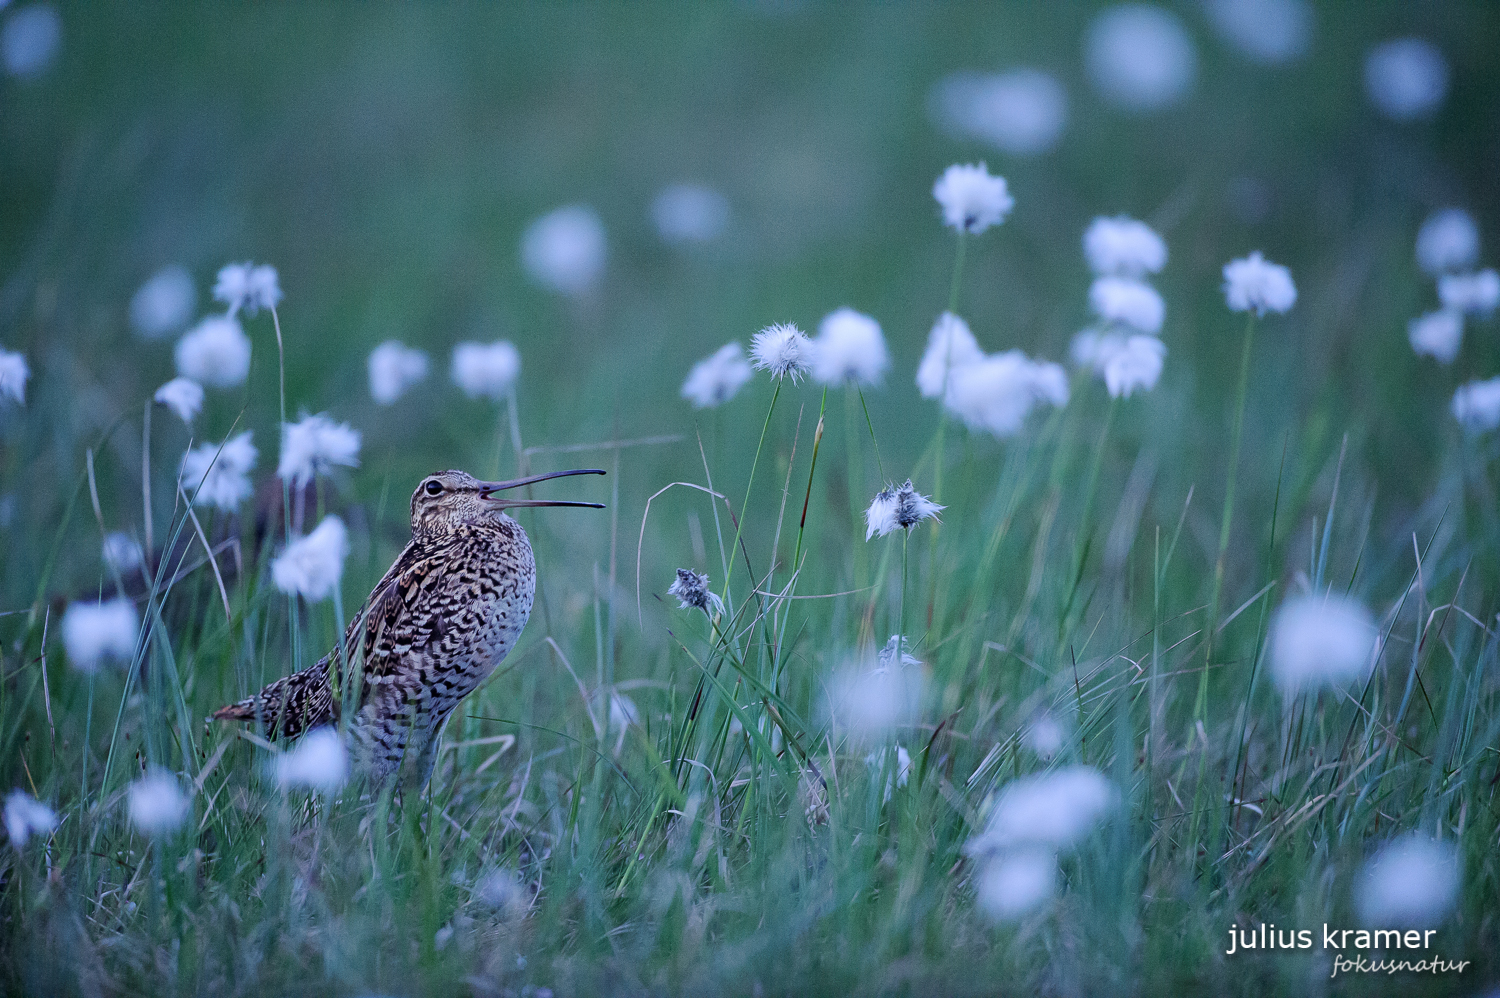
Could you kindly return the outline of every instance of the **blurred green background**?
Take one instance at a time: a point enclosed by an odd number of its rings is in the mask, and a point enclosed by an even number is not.
[[[1354,459],[1379,478],[1377,522],[1393,525],[1424,498],[1456,430],[1445,408],[1456,384],[1500,372],[1493,324],[1473,324],[1460,360],[1447,370],[1411,354],[1404,324],[1435,305],[1430,282],[1413,266],[1412,239],[1428,210],[1453,203],[1471,209],[1494,244],[1500,193],[1500,75],[1493,70],[1500,9],[1490,3],[1317,4],[1309,54],[1282,66],[1259,65],[1226,43],[1197,4],[1170,4],[1197,45],[1198,78],[1184,103],[1155,115],[1130,115],[1103,102],[1084,71],[1083,36],[1101,6],[1087,3],[866,6],[781,3],[707,5],[62,5],[58,59],[39,77],[0,84],[0,341],[32,359],[29,409],[3,417],[11,536],[55,526],[88,446],[122,416],[136,427],[142,401],[173,373],[170,343],[135,339],[126,320],[131,294],[159,266],[180,261],[194,274],[202,313],[218,266],[238,258],[270,262],[281,270],[289,406],[346,419],[366,433],[362,467],[343,482],[401,539],[407,490],[420,474],[451,465],[494,471],[496,412],[457,393],[447,377],[448,350],[458,340],[511,338],[522,350],[521,423],[526,444],[561,444],[703,430],[748,460],[769,388],[760,378],[713,421],[696,416],[676,392],[692,361],[775,320],[811,327],[829,310],[848,303],[882,321],[894,360],[887,386],[870,400],[889,475],[906,475],[938,418],[910,381],[929,327],[946,300],[953,246],[929,190],[947,163],[982,159],[1009,179],[1017,207],[1006,225],[972,241],[961,306],[984,346],[1065,360],[1070,337],[1088,321],[1080,232],[1096,214],[1133,213],[1164,232],[1172,258],[1156,283],[1168,302],[1162,387],[1121,412],[1118,477],[1139,445],[1164,455],[1158,487],[1174,510],[1190,484],[1218,486],[1241,323],[1222,308],[1219,267],[1254,248],[1291,267],[1303,297],[1259,338],[1247,425],[1251,499],[1274,485],[1274,457],[1284,442],[1308,469],[1323,469],[1348,431]],[[932,121],[930,90],[950,72],[1024,66],[1052,72],[1068,90],[1068,126],[1054,150],[1024,158],[945,134]],[[517,247],[526,224],[557,206],[590,203],[608,229],[607,274],[591,296],[568,300],[526,280]],[[1448,98],[1432,121],[1400,125],[1382,119],[1363,94],[1362,61],[1371,44],[1412,33],[1437,43],[1452,70]],[[266,474],[275,455],[275,351],[268,321],[250,321],[256,361],[246,389],[211,393],[199,438],[222,436],[246,404]],[[688,249],[664,245],[648,217],[653,193],[676,180],[709,184],[729,199],[731,222],[716,243]],[[701,468],[690,440],[623,453],[617,522],[634,523],[650,491]],[[433,375],[389,410],[370,402],[364,367],[369,348],[392,336],[431,353]],[[98,463],[110,528],[138,521],[139,431],[122,427]],[[1,586],[11,606],[29,600],[45,547],[9,543]],[[76,531],[77,556],[59,559],[58,587],[97,582],[96,536]],[[566,539],[589,561],[599,556],[603,519],[567,513]],[[161,415],[155,461],[167,496],[183,428]],[[786,449],[798,409],[781,406],[778,447]],[[1073,402],[1104,412],[1096,384]]]

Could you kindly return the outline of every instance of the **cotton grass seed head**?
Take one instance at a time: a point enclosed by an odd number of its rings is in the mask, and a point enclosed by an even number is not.
[[[952,372],[982,360],[984,355],[966,322],[955,314],[944,311],[930,331],[927,345],[916,374],[916,383],[923,398],[937,398],[946,394],[952,388]]]
[[[1477,224],[1468,212],[1456,207],[1433,212],[1424,222],[1419,231],[1416,243],[1416,258],[1422,270],[1435,277],[1444,273],[1464,271],[1472,267],[1479,258],[1480,238]]]
[[[248,262],[228,264],[219,271],[213,293],[214,299],[226,305],[229,317],[243,311],[250,316],[255,316],[261,309],[274,310],[282,299],[278,273],[274,267],[266,264],[256,265]]]
[[[21,353],[0,350],[0,399],[7,399],[24,405],[26,384],[30,376],[30,370],[25,358]]]
[[[1373,928],[1398,926],[1425,929],[1436,928],[1451,912],[1459,896],[1462,879],[1462,862],[1453,843],[1436,841],[1421,834],[1411,834],[1396,839],[1377,852],[1363,867],[1355,882],[1356,908],[1363,925]]]
[[[846,735],[859,744],[885,744],[901,730],[920,721],[924,684],[923,670],[918,666],[881,664],[872,657],[847,663],[831,677],[826,689],[824,708],[827,720],[836,731],[835,738]]]
[[[116,572],[123,574],[144,565],[144,553],[140,544],[127,534],[116,531],[106,535],[102,547],[102,558],[106,565]]]
[[[1043,711],[1035,715],[1026,729],[1022,732],[1021,741],[1023,745],[1040,759],[1050,760],[1062,749],[1066,736],[1063,727],[1052,714]]]
[[[1288,268],[1265,260],[1258,250],[1244,258],[1234,260],[1223,267],[1224,289],[1228,306],[1232,311],[1251,311],[1262,317],[1268,312],[1285,313],[1296,302],[1297,292]]]
[[[507,868],[499,868],[484,874],[475,883],[473,893],[476,900],[499,913],[513,915],[523,911],[529,900],[525,886],[521,879],[514,871]]]
[[[204,390],[198,383],[188,378],[179,376],[169,381],[157,389],[153,397],[155,402],[165,405],[186,424],[190,424],[193,419],[201,410],[204,399]]]
[[[147,340],[160,339],[183,328],[191,318],[197,297],[192,277],[183,266],[172,264],[162,268],[145,281],[132,297],[129,308],[130,325],[138,335]]]
[[[752,377],[752,369],[739,342],[730,342],[710,356],[696,363],[681,387],[681,395],[699,409],[716,407],[730,400]]]
[[[718,238],[727,226],[730,215],[730,207],[726,198],[716,190],[699,184],[677,183],[662,188],[653,199],[651,206],[651,218],[661,239],[668,244],[681,246],[707,244]]]
[[[942,208],[944,224],[959,231],[978,235],[991,226],[1003,223],[1014,205],[1004,178],[990,175],[984,162],[977,164],[956,164],[949,166],[934,184],[933,195]]]
[[[127,662],[133,657],[139,633],[139,618],[133,602],[124,596],[96,603],[78,602],[69,605],[62,622],[63,643],[69,660],[74,667],[87,674],[95,673],[106,661]]]
[[[452,356],[451,371],[452,379],[468,397],[501,400],[513,391],[520,373],[521,359],[517,348],[509,341],[499,340],[491,343],[463,342],[455,346]]]
[[[1315,19],[1312,5],[1306,0],[1207,0],[1207,12],[1210,22],[1221,37],[1250,60],[1267,65],[1283,64],[1305,56],[1310,49]]]
[[[1002,788],[991,810],[985,829],[964,845],[964,852],[971,855],[984,855],[1024,845],[1034,845],[1060,849],[1069,847],[1084,839],[1117,804],[1119,795],[1108,779],[1094,767],[1076,765],[1013,780]]]
[[[154,766],[142,777],[130,785],[127,792],[128,812],[131,824],[140,832],[155,837],[167,835],[180,827],[187,815],[191,801],[182,791],[180,782],[174,774]]]
[[[1500,427],[1500,376],[1489,380],[1470,382],[1456,390],[1451,403],[1451,411],[1466,432],[1473,434],[1488,432]]]
[[[279,590],[290,595],[299,595],[313,603],[330,596],[340,581],[344,564],[349,548],[347,531],[341,519],[328,514],[310,534],[292,541],[272,563],[272,578]]]
[[[1439,298],[1444,307],[1461,313],[1486,317],[1493,313],[1500,301],[1500,274],[1491,268],[1473,273],[1461,274],[1446,274],[1439,278],[1438,287]]]
[[[1167,350],[1164,344],[1154,336],[1134,335],[1125,339],[1103,362],[1102,375],[1110,396],[1114,398],[1128,398],[1137,390],[1150,391],[1155,387],[1162,371]]]
[[[299,739],[295,746],[276,757],[274,770],[277,782],[283,789],[306,788],[327,795],[335,793],[347,782],[350,766],[348,752],[334,727],[324,726],[309,731]]]
[[[944,508],[918,492],[909,478],[904,484],[898,487],[893,484],[888,485],[875,496],[866,512],[867,532],[867,541],[876,536],[884,536],[898,529],[909,530],[925,519],[938,519],[937,514]]]
[[[981,911],[993,921],[1002,923],[1015,921],[1035,910],[1056,895],[1059,887],[1059,871],[1055,853],[1044,847],[1030,846],[1005,852],[989,859],[982,864],[975,878],[976,903]]]
[[[778,323],[769,326],[756,333],[752,340],[751,355],[756,369],[767,371],[777,380],[790,376],[794,383],[809,371],[813,359],[814,349],[812,342],[793,323]]]
[[[1089,299],[1092,310],[1105,322],[1125,326],[1143,333],[1155,334],[1159,332],[1164,321],[1165,305],[1159,293],[1150,285],[1138,279],[1113,276],[1098,277],[1090,286]]]
[[[304,417],[295,424],[283,424],[281,454],[276,475],[295,486],[304,486],[317,476],[328,474],[334,466],[357,467],[361,434],[344,423],[336,423],[324,413]]]
[[[1174,15],[1156,6],[1130,3],[1107,8],[1089,25],[1085,40],[1085,64],[1096,89],[1110,103],[1123,110],[1135,113],[1156,112],[1180,103],[1188,95],[1196,78],[1197,60],[1195,47],[1183,23]]]
[[[689,569],[678,568],[676,572],[676,579],[667,590],[668,594],[677,597],[681,609],[699,609],[712,616],[724,613],[723,601],[709,588],[709,575],[697,573]]]
[[[1083,239],[1084,254],[1094,273],[1104,276],[1138,277],[1159,272],[1166,264],[1168,255],[1165,241],[1145,223],[1125,216],[1095,218],[1085,233]]]
[[[811,377],[820,384],[876,386],[880,383],[890,363],[880,324],[874,318],[844,306],[826,316],[820,324],[811,362]]]
[[[54,64],[62,39],[62,19],[56,7],[48,3],[32,3],[20,8],[7,18],[0,32],[0,58],[9,74],[21,80],[31,80],[41,76]]]
[[[57,815],[52,809],[18,788],[6,796],[3,818],[9,840],[15,849],[20,850],[32,836],[49,834],[58,824]]]
[[[597,213],[590,206],[578,204],[561,207],[531,223],[522,236],[521,253],[524,270],[536,283],[564,295],[575,296],[588,292],[603,275],[607,253],[605,229]]]
[[[909,653],[909,641],[905,636],[893,633],[879,652],[877,656],[877,663],[882,668],[916,668],[922,666],[922,662]]]
[[[1037,69],[1021,67],[998,73],[958,72],[944,78],[933,87],[929,100],[929,110],[939,128],[957,138],[979,140],[1015,157],[1043,154],[1053,148],[1064,133],[1068,119],[1068,93],[1062,83],[1052,74]]]
[[[1461,347],[1463,335],[1463,314],[1455,309],[1444,308],[1411,320],[1408,326],[1409,341],[1414,352],[1420,356],[1430,356],[1442,364],[1450,364],[1456,357]]]
[[[1355,599],[1337,594],[1321,595],[1309,594],[1291,597],[1279,607],[1272,618],[1269,638],[1272,678],[1286,696],[1326,686],[1344,686],[1367,677],[1374,665],[1378,634],[1369,611]]]
[[[1441,105],[1447,93],[1449,82],[1449,69],[1441,51],[1431,43],[1421,38],[1403,38],[1382,43],[1370,50],[1366,58],[1364,76],[1366,92],[1377,109],[1394,122],[1405,123],[1432,117]]]
[[[429,368],[428,354],[420,350],[407,347],[397,340],[389,340],[380,344],[370,353],[367,364],[369,385],[372,398],[378,405],[387,406],[393,404],[410,388],[426,378]]]
[[[1068,397],[1066,375],[1056,364],[1032,361],[1017,349],[991,356],[954,370],[945,403],[950,412],[963,421],[970,430],[987,432],[999,438],[1008,438],[1020,432],[1028,415],[1040,400],[1055,406],[1067,405]]]
[[[188,451],[184,456],[179,476],[180,487],[197,504],[233,511],[254,492],[248,475],[257,462],[258,452],[252,441],[252,431],[245,431],[222,444],[206,443]]]
[[[226,388],[242,384],[248,375],[251,357],[251,343],[238,320],[231,315],[206,317],[179,340],[174,349],[174,358],[179,375],[209,387]]]

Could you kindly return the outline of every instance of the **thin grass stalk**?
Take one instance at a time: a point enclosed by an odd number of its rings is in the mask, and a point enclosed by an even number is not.
[[[747,484],[745,498],[740,515],[736,519],[736,529],[734,539],[730,546],[730,570],[726,571],[721,598],[727,605],[729,601],[730,578],[734,562],[733,553],[738,548],[745,520],[754,479],[771,419],[782,385],[781,379],[777,379],[771,402],[768,408]],[[749,583],[754,587],[753,575]]]
[[[951,375],[952,336],[947,343],[942,390],[939,397],[940,413],[939,425],[936,434],[934,485],[933,500],[941,504],[943,470],[945,446],[944,440],[948,417],[946,404],[949,379]],[[957,316],[962,274],[965,260],[966,230],[960,228],[957,235],[954,266],[949,295],[947,311]]]
[[[277,308],[270,308],[278,351],[279,414],[280,418],[279,431],[284,442],[287,422],[284,345]],[[301,672],[301,658],[299,609],[296,596],[292,594],[289,598],[289,638],[291,646],[291,672]],[[292,542],[291,501],[290,482],[284,477],[281,482],[283,503],[282,512],[285,540],[288,547]]]

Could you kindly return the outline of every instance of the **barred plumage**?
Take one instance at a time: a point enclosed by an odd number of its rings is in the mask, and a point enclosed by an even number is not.
[[[517,640],[530,614],[535,590],[535,563],[525,531],[503,509],[520,506],[600,506],[592,503],[506,499],[493,494],[546,478],[604,472],[584,469],[507,482],[482,482],[461,471],[447,471],[424,478],[412,498],[412,538],[349,625],[340,646],[311,667],[270,684],[258,694],[216,711],[214,719],[258,722],[272,737],[288,737],[340,720],[345,654],[359,669],[358,689],[349,691],[354,712],[347,725],[354,756],[377,784],[399,774],[404,785],[420,787],[429,780],[443,724],[456,705],[487,679]]]

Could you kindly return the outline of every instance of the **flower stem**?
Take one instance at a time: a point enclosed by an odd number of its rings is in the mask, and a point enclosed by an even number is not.
[[[724,583],[721,598],[726,604],[730,605],[729,590],[730,579],[735,561],[735,552],[738,548],[745,519],[754,478],[774,409],[783,383],[778,378],[763,426],[747,484],[745,498],[737,522],[735,535],[729,551],[729,566],[725,573]],[[751,582],[753,588],[753,578]]]
[[[947,418],[947,406],[948,382],[951,372],[952,335],[948,336],[942,390],[939,397],[940,421],[936,436],[933,501],[941,503],[944,456],[944,441]],[[954,267],[950,288],[947,311],[957,316],[962,273],[965,259],[966,231],[960,228],[957,236]]]
[[[278,350],[278,364],[280,432],[284,438],[287,419],[285,379],[284,344],[277,311],[273,305],[271,312]],[[297,596],[293,593],[289,598],[289,633],[292,655],[292,673],[300,672],[299,611]],[[291,504],[290,485],[289,480],[282,478],[283,504],[282,514],[286,543],[290,546],[292,539]]]

